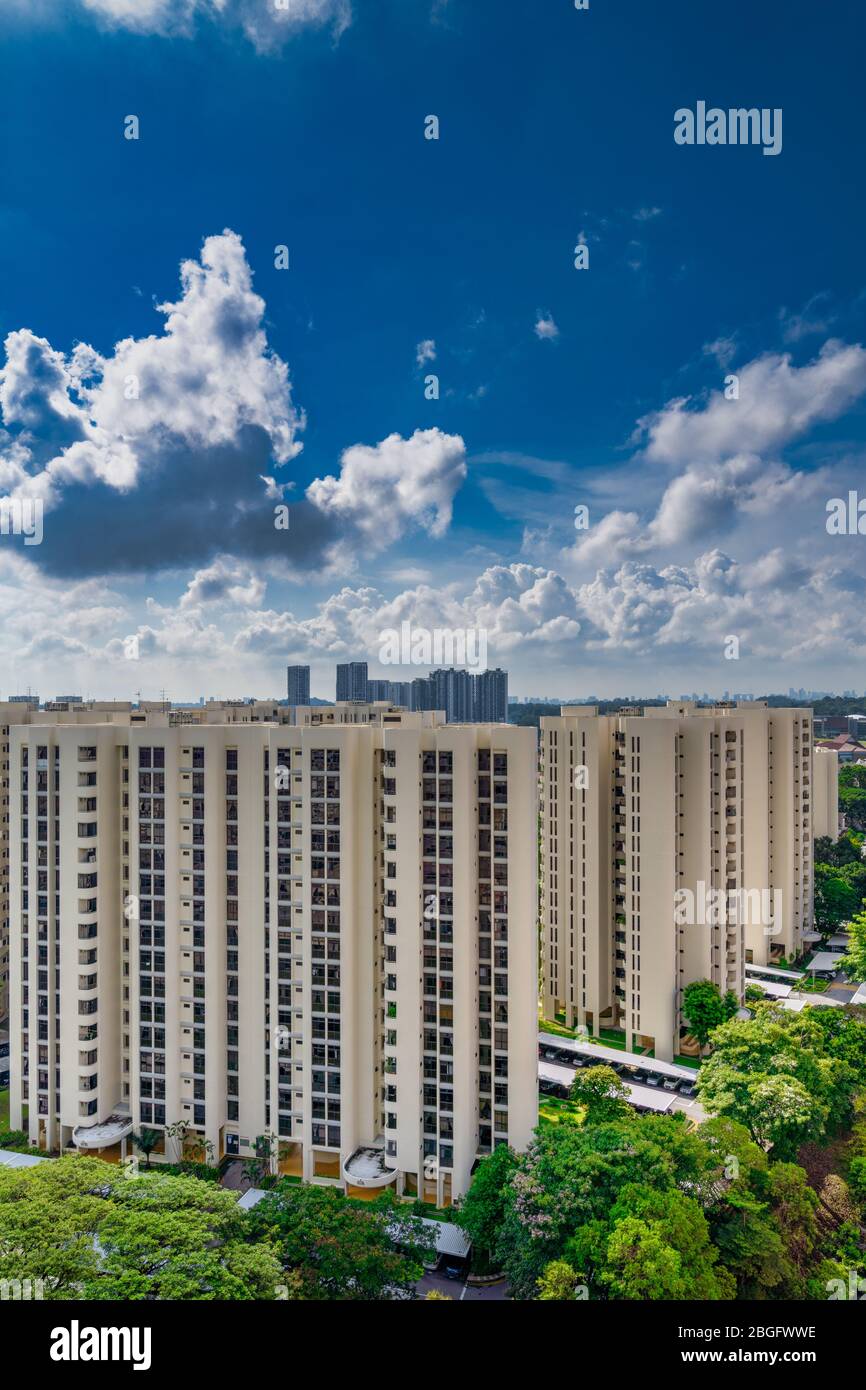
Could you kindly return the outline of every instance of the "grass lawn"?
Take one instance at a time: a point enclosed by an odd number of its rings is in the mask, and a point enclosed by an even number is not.
[[[6,1132],[9,1128],[9,1090],[0,1091],[0,1132]]]
[[[568,1028],[565,1024],[556,1021],[546,1020],[540,1017],[539,1024],[539,1030],[554,1035],[560,1036],[571,1039],[575,1038],[577,1034],[577,1030]]]
[[[417,1215],[446,1224],[452,1224],[454,1220],[454,1211],[453,1207],[439,1208],[433,1204],[424,1202],[410,1196],[405,1196],[397,1199],[401,1206],[412,1208]],[[369,1208],[371,1201],[375,1201],[385,1191],[381,1189],[374,1192],[368,1197],[356,1197],[344,1196],[343,1200],[349,1205],[360,1207]],[[289,1179],[300,1183],[301,1179]]]
[[[582,1108],[567,1100],[547,1095],[539,1096],[539,1124],[544,1125],[554,1125],[562,1123],[581,1123],[583,1116]]]
[[[700,1060],[695,1057],[679,1054],[674,1056],[674,1062],[679,1065],[687,1066],[697,1071],[700,1067]]]
[[[627,1048],[625,1034],[620,1030],[601,1028],[597,1037],[592,1037],[587,1041],[594,1041],[607,1047],[623,1051],[632,1051],[634,1055],[653,1056],[653,1051],[636,1046],[631,1049]]]
[[[570,1029],[563,1023],[557,1020],[549,1020],[539,1018],[539,1031],[571,1039],[579,1038],[586,1043],[602,1044],[608,1047],[622,1051],[627,1051],[624,1033],[620,1030],[602,1028],[598,1035],[586,1034],[575,1028]],[[652,1050],[641,1048],[634,1048],[635,1055],[642,1055],[651,1058],[655,1055]]]

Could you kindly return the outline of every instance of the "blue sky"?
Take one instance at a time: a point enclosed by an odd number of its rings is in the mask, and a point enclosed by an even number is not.
[[[405,619],[429,627],[484,627],[491,661],[509,668],[514,692],[559,694],[864,687],[866,535],[828,536],[826,502],[866,484],[862,143],[862,7],[785,3],[672,6],[596,0],[582,13],[567,0],[291,0],[287,15],[270,0],[0,0],[0,330],[7,346],[0,390],[0,494],[43,501],[43,544],[0,535],[0,695],[28,687],[106,695],[282,693],[285,661],[311,661],[315,693],[332,696],[332,664],[354,656],[376,667],[381,632]],[[697,103],[783,109],[783,152],[766,158],[757,147],[682,147],[673,142],[674,110]],[[589,246],[590,269],[573,269],[577,240]],[[574,531],[575,505],[589,506],[590,529]],[[728,373],[739,376],[739,400],[720,396]],[[279,503],[289,505],[289,533],[272,527]],[[439,116],[440,140],[424,140],[426,115]],[[289,246],[290,269],[275,269],[274,246]],[[425,400],[426,374],[439,376],[440,399]],[[140,139],[123,138],[127,115],[139,117]]]

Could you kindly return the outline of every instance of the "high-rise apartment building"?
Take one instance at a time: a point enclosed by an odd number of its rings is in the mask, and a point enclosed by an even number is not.
[[[653,1046],[657,1057],[670,1060],[680,1048],[682,991],[690,981],[707,978],[742,997],[745,963],[767,964],[798,953],[812,919],[812,712],[800,709],[771,709],[759,702],[701,708],[684,701],[665,706],[603,717],[587,706],[563,707],[561,716],[541,720],[543,984],[545,1018],[563,1009],[569,1024],[624,1029],[627,1046]]]
[[[480,722],[506,722],[508,714],[508,677],[507,672],[499,668],[487,670],[475,676],[475,718]]]
[[[364,662],[351,662],[337,665],[336,670],[336,699],[338,703],[352,700],[364,702],[368,701],[368,664]]]
[[[365,679],[366,701],[386,701],[410,711],[443,711],[447,723],[487,723],[508,722],[508,675],[504,670],[496,669],[476,674],[465,668],[434,669],[427,677],[417,677],[410,681],[395,681],[384,679]],[[340,674],[349,668],[338,667],[338,701],[356,698],[347,693],[353,686],[349,676]],[[361,677],[356,678],[356,688],[361,689]]]
[[[190,711],[134,711],[89,723],[68,713],[9,727],[12,1123],[44,1147],[123,1151],[133,1130],[185,1126],[218,1156],[279,1148],[282,1169],[356,1188],[386,1186],[444,1203],[466,1190],[475,1160],[500,1141],[524,1148],[536,1121],[536,756],[533,730],[491,725],[445,726],[439,716],[352,705],[298,710],[294,724],[275,706],[212,706]]]
[[[837,840],[840,832],[839,793],[839,758],[836,750],[815,745],[813,752],[814,791],[813,800],[814,825],[813,830],[814,838],[827,837]]]
[[[26,721],[30,712],[37,705],[18,699],[0,703],[0,1023],[6,1019],[9,1003],[9,852],[10,796],[9,772],[10,732],[12,726]]]
[[[507,722],[508,710],[508,674],[501,669],[489,670],[476,675],[463,668],[449,668],[434,671],[427,677],[413,680],[411,708],[418,710],[443,709],[447,722]],[[398,694],[398,688],[393,686],[394,695]]]
[[[147,718],[144,705],[136,716],[130,715],[133,708],[128,702],[83,702],[80,696],[60,697],[40,710],[38,696],[15,696],[4,702],[0,701],[0,1022],[6,1019],[9,1003],[9,927],[10,923],[9,890],[10,856],[9,844],[10,822],[10,792],[9,777],[10,731],[13,726],[28,723],[41,723],[72,719],[84,722],[104,722],[115,719],[129,721],[130,717]]]
[[[464,669],[449,668],[432,672],[429,678],[433,707],[444,711],[448,722],[462,723],[475,721],[475,697],[474,677],[470,672]]]
[[[309,706],[310,700],[310,665],[287,666],[287,694],[289,707]]]
[[[411,711],[415,711],[413,681],[393,681],[388,683],[389,687],[389,698],[391,703]]]

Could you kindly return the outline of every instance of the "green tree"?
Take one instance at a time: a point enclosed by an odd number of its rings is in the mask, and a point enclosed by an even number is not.
[[[689,1191],[700,1201],[709,1196],[719,1176],[720,1168],[713,1150],[704,1139],[703,1126],[699,1129],[691,1128],[678,1112],[666,1115],[650,1114],[631,1118],[631,1124],[637,1122],[642,1139],[654,1145],[667,1172],[673,1175],[678,1186]]]
[[[779,1162],[771,1166],[768,1176],[768,1196],[772,1206],[776,1223],[784,1241],[787,1253],[802,1275],[811,1267],[818,1239],[817,1213],[819,1205],[818,1196],[809,1185],[807,1172],[796,1164]]]
[[[508,1145],[499,1145],[492,1153],[481,1161],[474,1176],[469,1190],[461,1200],[455,1212],[455,1220],[471,1239],[475,1258],[480,1269],[489,1268],[493,1259],[499,1232],[504,1220],[509,1186],[518,1162],[516,1154]]]
[[[815,837],[813,848],[813,855],[815,864],[822,863],[831,864],[836,862],[833,857],[835,848],[835,841],[829,836]]]
[[[730,1000],[723,999],[718,986],[707,979],[691,982],[684,990],[682,1008],[683,1015],[692,1033],[702,1048],[707,1046],[710,1035],[714,1029],[724,1023],[731,1016]],[[737,1006],[734,997],[734,1013]]]
[[[629,1090],[610,1066],[600,1065],[576,1071],[569,1093],[571,1101],[585,1108],[587,1123],[598,1124],[625,1118],[631,1113],[628,1101]]]
[[[248,1213],[249,1230],[256,1240],[266,1238],[276,1250],[285,1273],[292,1275],[296,1296],[307,1301],[384,1301],[409,1293],[423,1272],[423,1263],[436,1252],[422,1219],[414,1215],[388,1193],[371,1203],[355,1204],[334,1189],[292,1184],[283,1180]]]
[[[854,1075],[849,1064],[840,1058],[826,1055],[824,1034],[808,1009],[799,1015],[788,1015],[771,1005],[757,1005],[754,1017],[748,1020],[732,1019],[713,1033],[714,1053],[703,1065],[696,1081],[702,1102],[711,1113],[726,1116],[745,1126],[756,1143],[773,1147],[774,1159],[791,1159],[802,1142],[819,1142],[850,1119]]]
[[[814,873],[814,916],[816,928],[825,937],[830,935],[857,910],[862,896],[843,871],[827,864],[816,862]]]
[[[193,1140],[189,1147],[190,1154],[203,1164],[213,1164],[214,1156],[214,1144],[203,1135],[197,1133],[193,1136]]]
[[[718,1254],[711,1242],[709,1227],[700,1206],[693,1198],[675,1190],[659,1192],[637,1185],[625,1190],[611,1212],[611,1232],[607,1242],[604,1266],[599,1274],[600,1281],[615,1299],[640,1300],[690,1300],[713,1301],[733,1299],[737,1287],[728,1270],[718,1267]]]
[[[149,1170],[151,1155],[158,1145],[161,1137],[158,1131],[143,1127],[138,1133],[134,1133],[130,1136],[133,1144],[145,1155],[145,1165]]]
[[[843,1008],[817,1007],[809,1011],[811,1025],[822,1033],[822,1047],[828,1056],[840,1058],[848,1064],[860,1084],[866,1084],[866,1010],[850,1007]]]
[[[174,1160],[181,1161],[183,1157],[184,1144],[190,1127],[189,1122],[182,1120],[178,1120],[166,1126],[164,1132],[166,1141],[170,1142],[172,1146],[172,1153],[166,1148],[166,1154]]]
[[[238,1208],[236,1195],[210,1183],[152,1172],[129,1178],[122,1170],[92,1158],[66,1157],[26,1170],[0,1169],[0,1277],[44,1279],[46,1298],[94,1300],[232,1300],[275,1299],[281,1268],[267,1241],[254,1245],[248,1242],[246,1214]]]
[[[568,1243],[580,1228],[607,1220],[609,1210],[623,1186],[640,1181],[663,1188],[672,1186],[676,1173],[675,1159],[658,1143],[643,1134],[641,1121],[630,1117],[622,1122],[544,1127],[538,1131],[526,1154],[521,1156],[507,1191],[506,1210],[496,1246],[497,1258],[508,1275],[514,1298],[533,1299],[547,1264],[564,1257],[577,1269],[586,1269],[583,1250],[567,1251]]]
[[[770,1167],[765,1149],[756,1143],[745,1126],[726,1116],[716,1115],[707,1120],[700,1128],[698,1137],[702,1148],[710,1155],[712,1163],[712,1183],[715,1191],[723,1183],[727,1201],[734,1195],[763,1190],[765,1175]]]
[[[842,874],[853,890],[857,903],[858,909],[866,899],[866,861],[859,853],[857,859],[847,863],[841,869]]]
[[[841,963],[847,974],[856,981],[866,981],[866,911],[858,914],[851,919],[849,931],[850,935],[848,949]]]
[[[737,1280],[738,1298],[747,1299],[793,1296],[796,1272],[786,1253],[784,1242],[766,1205],[755,1203],[752,1209],[744,1209],[741,1204],[729,1209],[715,1224],[713,1236],[721,1261]]]
[[[241,1170],[242,1176],[248,1187],[253,1187],[261,1182],[267,1171],[266,1163],[260,1157],[248,1157],[243,1161]]]
[[[817,1142],[824,1137],[824,1119],[820,1107],[803,1084],[794,1076],[761,1074],[753,1075],[743,1074],[730,1065],[719,1065],[699,1081],[700,1100],[711,1110],[730,1116],[745,1125],[756,1142],[789,1155],[801,1144],[811,1139]]]
[[[846,816],[848,827],[856,831],[866,831],[866,774],[866,769],[855,765],[846,765],[839,768],[839,804]]]
[[[539,1301],[561,1301],[576,1300],[579,1276],[566,1260],[556,1260],[548,1264],[538,1282],[538,1292],[537,1297]]]
[[[846,829],[835,842],[831,837],[817,837],[814,844],[814,855],[815,863],[823,863],[841,868],[861,861],[861,844],[862,836],[856,836]],[[862,783],[866,789],[866,779]],[[860,768],[853,771],[861,772]]]
[[[849,1186],[852,1194],[861,1207],[866,1207],[866,1156],[858,1156],[851,1160],[849,1168]]]

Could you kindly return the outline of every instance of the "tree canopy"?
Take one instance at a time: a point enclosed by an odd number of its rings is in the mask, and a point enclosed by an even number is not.
[[[866,1080],[866,1022],[858,1010],[807,1008],[795,1015],[763,1002],[750,1020],[731,1018],[712,1029],[713,1054],[699,1070],[700,1095],[712,1117],[691,1128],[684,1114],[640,1115],[623,1103],[617,1076],[607,1067],[579,1072],[571,1095],[584,1109],[582,1124],[541,1126],[525,1155],[499,1149],[481,1164],[456,1217],[493,1263],[508,1275],[513,1298],[546,1301],[631,1300],[827,1299],[830,1281],[864,1269],[866,1242],[859,1212],[866,1197],[866,1102],[856,1099]],[[847,1133],[854,1114],[850,1157],[842,1160],[848,1181],[834,1171],[814,1188],[806,1170],[795,1161],[801,1144],[819,1145]]]
[[[0,1278],[43,1280],[45,1299],[118,1300],[164,1299],[179,1300],[275,1300],[282,1270],[268,1242],[249,1243],[246,1214],[238,1208],[236,1194],[196,1179],[142,1172],[135,1176],[93,1157],[63,1157],[25,1170],[0,1168]]]
[[[707,979],[691,982],[684,990],[682,1007],[683,1015],[693,1034],[702,1047],[708,1044],[712,1031],[733,1016],[737,1012],[738,1002],[736,997],[730,990],[723,997],[717,985]]]
[[[745,1126],[755,1141],[764,1146],[773,1146],[775,1157],[792,1158],[802,1142],[820,1142],[850,1118],[854,1071],[845,1059],[829,1052],[823,1027],[814,1021],[814,1010],[789,1015],[771,1003],[756,1005],[754,1018],[730,1020],[713,1033],[714,1052],[701,1067],[697,1083],[701,1101],[711,1113],[730,1117]]]
[[[249,1212],[249,1228],[256,1240],[267,1239],[275,1250],[283,1271],[282,1283],[290,1300],[326,1301],[382,1301],[409,1294],[422,1273],[424,1261],[432,1258],[435,1250],[423,1221],[388,1193],[372,1202],[356,1204],[334,1188],[295,1184],[284,1179]]]
[[[850,933],[848,949],[842,960],[842,966],[855,981],[866,981],[866,910],[853,917],[850,923]]]

